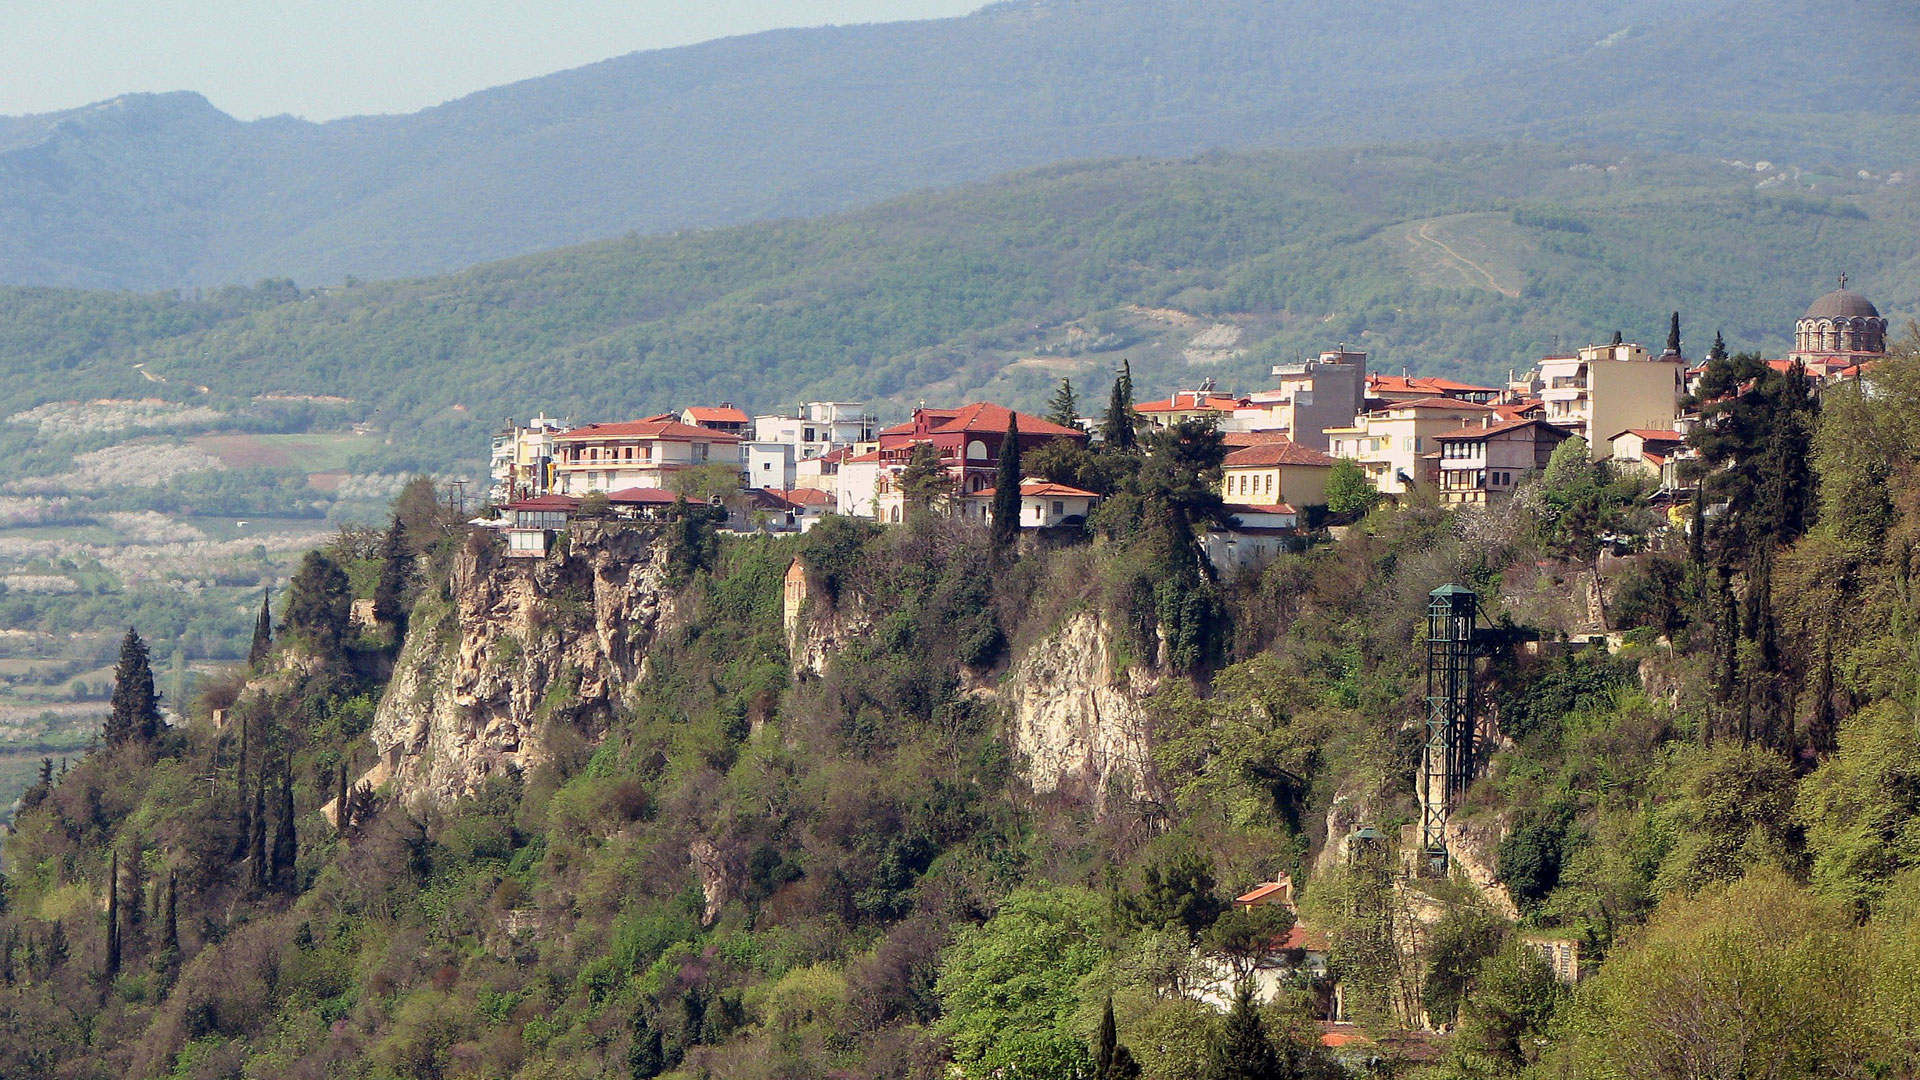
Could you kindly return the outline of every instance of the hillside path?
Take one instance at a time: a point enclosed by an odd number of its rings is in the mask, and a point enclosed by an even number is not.
[[[1428,222],[1421,225],[1414,234],[1419,239],[1432,244],[1441,250],[1448,259],[1465,267],[1476,273],[1485,280],[1488,288],[1510,298],[1518,298],[1520,291],[1502,286],[1492,273],[1480,264],[1457,251],[1433,233],[1436,222]]]

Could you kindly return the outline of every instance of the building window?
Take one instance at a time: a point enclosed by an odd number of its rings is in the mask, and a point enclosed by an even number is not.
[[[1064,505],[1062,501],[1057,500],[1052,502],[1052,513],[1056,516],[1064,516]]]

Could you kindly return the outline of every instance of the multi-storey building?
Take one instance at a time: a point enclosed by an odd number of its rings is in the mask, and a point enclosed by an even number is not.
[[[905,520],[907,497],[898,480],[919,445],[934,446],[949,480],[949,496],[958,498],[993,488],[1010,417],[1017,417],[1017,439],[1023,455],[1061,438],[1084,443],[1088,433],[989,403],[974,403],[958,409],[916,409],[910,421],[877,432],[878,450],[842,461],[838,504],[842,512],[893,522]]]
[[[1329,445],[1327,429],[1350,426],[1364,408],[1368,378],[1366,371],[1367,353],[1342,348],[1321,353],[1317,360],[1272,366],[1271,373],[1279,382],[1275,389],[1257,392],[1248,397],[1251,406],[1265,415],[1254,420],[1248,430],[1272,430],[1286,433],[1296,445],[1325,452]]]
[[[554,491],[578,497],[594,491],[609,493],[628,488],[669,488],[674,473],[715,462],[739,467],[738,435],[672,420],[658,418],[624,423],[594,423],[555,434]]]
[[[1334,457],[1352,459],[1360,465],[1378,490],[1387,494],[1402,494],[1419,485],[1437,481],[1427,466],[1426,456],[1434,449],[1433,437],[1497,415],[1493,406],[1449,398],[1435,397],[1388,403],[1361,416],[1352,425],[1328,429],[1330,452]]]
[[[1484,504],[1507,495],[1529,477],[1544,471],[1555,448],[1571,436],[1567,430],[1536,418],[1500,422],[1490,413],[1486,422],[1437,435],[1439,490],[1443,502]]]
[[[1319,451],[1282,440],[1238,449],[1228,454],[1222,464],[1221,496],[1229,503],[1288,504],[1295,507],[1324,506],[1327,479],[1335,463],[1334,458]]]
[[[837,452],[874,441],[875,421],[863,402],[807,402],[793,415],[763,415],[754,417],[752,438],[742,444],[750,486],[757,488],[789,488],[797,485],[799,464],[825,458]]]
[[[1628,429],[1673,430],[1684,390],[1686,363],[1675,348],[1655,358],[1638,344],[1616,343],[1583,347],[1575,355],[1545,357],[1540,363],[1545,420],[1567,427],[1586,441],[1593,461],[1611,456],[1610,435]]]
[[[545,416],[537,416],[524,426],[517,425],[509,418],[506,427],[492,439],[489,500],[497,505],[546,494],[550,491],[553,477],[554,436],[569,429],[565,423]]]

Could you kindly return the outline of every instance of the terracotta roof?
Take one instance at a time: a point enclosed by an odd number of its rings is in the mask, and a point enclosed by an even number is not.
[[[686,424],[673,419],[665,420],[652,419],[620,423],[598,423],[590,424],[553,436],[557,440],[583,440],[601,438],[644,438],[673,441],[739,442],[739,435]]]
[[[1451,441],[1475,440],[1514,431],[1533,425],[1540,425],[1564,436],[1570,434],[1563,429],[1540,418],[1528,418],[1498,423],[1487,427],[1471,426],[1433,436],[1434,440]]]
[[[1250,906],[1258,904],[1276,894],[1284,894],[1290,887],[1290,882],[1269,882],[1259,886],[1249,892],[1235,898],[1235,903]]]
[[[685,415],[692,417],[696,423],[728,422],[733,423],[746,423],[751,420],[742,410],[729,406],[714,407],[698,406],[689,406]]]
[[[1339,1049],[1351,1046],[1364,1046],[1375,1045],[1373,1040],[1353,1024],[1322,1021],[1318,1025],[1321,1045],[1330,1049]]]
[[[1302,949],[1310,951],[1326,951],[1329,946],[1329,940],[1323,932],[1300,921],[1296,921],[1278,947],[1285,949]]]
[[[835,496],[831,493],[817,489],[796,487],[791,489],[770,489],[797,506],[833,505],[836,501]]]
[[[1422,391],[1426,392],[1445,391],[1483,393],[1498,393],[1500,388],[1473,385],[1442,377],[1420,376],[1398,376],[1374,373],[1367,376],[1367,389],[1403,392]]]
[[[1256,445],[1233,451],[1227,455],[1223,462],[1223,467],[1298,466],[1332,467],[1336,460],[1325,453],[1287,441]]]
[[[1022,497],[1066,497],[1099,498],[1097,493],[1061,484],[1042,481],[1023,481],[1020,488]],[[974,498],[991,498],[998,488],[988,488],[969,494]]]
[[[1630,434],[1638,436],[1649,442],[1666,442],[1677,443],[1685,441],[1685,436],[1676,431],[1656,429],[1627,429],[1609,436],[1609,441]]]
[[[618,504],[650,505],[673,504],[679,497],[677,493],[665,489],[646,487],[631,487],[607,494],[608,502]]]
[[[1174,394],[1170,399],[1135,404],[1135,412],[1148,413],[1193,411],[1198,410],[1229,411],[1249,405],[1251,399],[1220,394],[1189,392]]]
[[[1501,403],[1496,403],[1492,406],[1498,414],[1509,419],[1517,419],[1524,418],[1527,414],[1537,412],[1544,408],[1544,402],[1538,399],[1528,399],[1520,401]]]
[[[930,428],[930,433],[991,433],[1004,434],[1007,429],[1010,416],[1017,416],[1017,431],[1021,434],[1038,434],[1085,438],[1087,433],[1077,428],[1070,428],[1052,423],[1039,417],[1013,411],[995,404],[982,402],[970,404],[958,410],[951,410],[951,418]]]
[[[1414,408],[1436,408],[1496,411],[1492,405],[1439,396],[1415,399],[1388,401],[1383,404],[1380,411]]]
[[[580,499],[557,493],[506,503],[504,509],[512,511],[572,511],[577,509],[580,504]]]
[[[1230,503],[1224,505],[1224,509],[1230,514],[1280,514],[1285,515],[1298,513],[1295,509],[1288,504],[1240,504]]]
[[[876,450],[844,459],[842,464],[861,462],[878,462],[882,460],[882,455],[880,451]]]
[[[1223,445],[1232,448],[1241,448],[1279,442],[1291,442],[1289,436],[1283,431],[1268,431],[1238,432],[1220,432]]]

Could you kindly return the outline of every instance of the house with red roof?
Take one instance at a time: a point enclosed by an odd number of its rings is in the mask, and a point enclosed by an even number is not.
[[[1443,502],[1483,504],[1508,495],[1528,477],[1544,471],[1554,449],[1572,435],[1568,429],[1535,418],[1496,422],[1492,413],[1484,421],[1435,436],[1439,490]]]
[[[839,504],[842,512],[893,522],[904,521],[907,501],[897,482],[919,445],[935,448],[951,482],[950,498],[961,499],[993,487],[1003,444],[1007,435],[1010,417],[1016,420],[1015,436],[1023,456],[1062,438],[1084,444],[1088,437],[1083,430],[1054,424],[1042,418],[982,402],[955,409],[918,408],[909,421],[880,430],[877,436],[878,449],[870,461],[866,454],[847,458],[840,466]]]
[[[629,422],[589,424],[554,435],[554,491],[578,497],[594,491],[610,492],[628,488],[670,488],[673,474],[715,462],[739,467],[738,435],[669,418]]]
[[[1399,375],[1373,373],[1366,376],[1366,395],[1385,403],[1439,397],[1490,404],[1502,396],[1501,388],[1481,386],[1443,377]]]
[[[689,406],[677,417],[682,423],[745,437],[749,432],[752,421],[748,415],[730,402],[724,402],[719,406]]]
[[[1097,493],[1062,484],[1028,478],[1021,483],[1021,507],[1019,527],[1025,529],[1082,526],[1100,499]],[[960,518],[990,524],[993,518],[992,507],[997,488],[989,488],[969,493],[956,503],[956,513]]]
[[[1250,408],[1253,404],[1249,398],[1217,393],[1207,389],[1176,392],[1167,399],[1137,403],[1134,407],[1136,413],[1155,427],[1170,427],[1185,420],[1211,417],[1222,421],[1233,416],[1237,411]]]
[[[1284,438],[1234,449],[1223,460],[1220,494],[1227,500],[1254,503],[1286,503],[1295,506],[1320,506],[1325,504],[1326,483],[1336,461],[1329,455]]]

